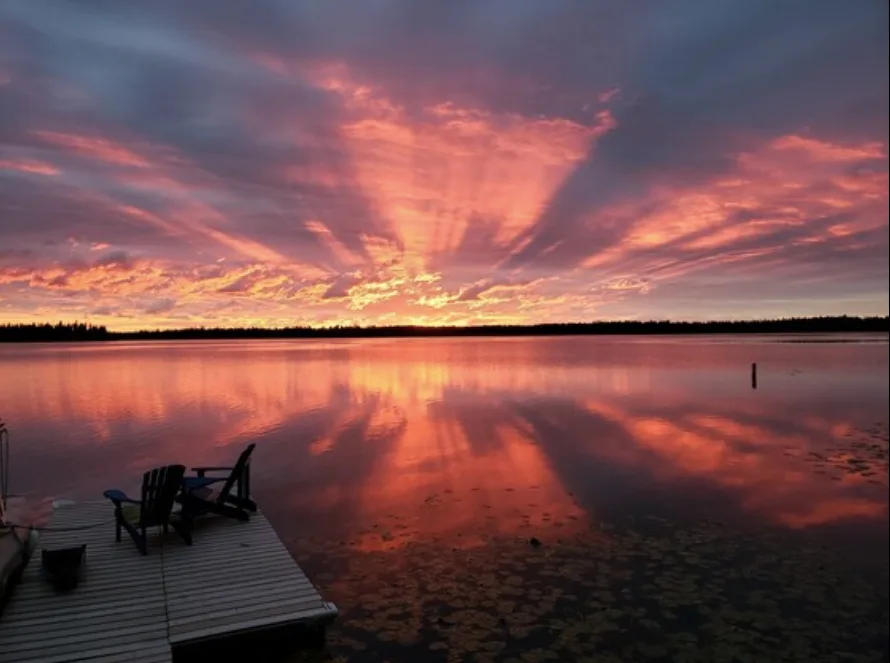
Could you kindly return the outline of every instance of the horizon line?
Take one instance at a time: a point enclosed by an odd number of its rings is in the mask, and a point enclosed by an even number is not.
[[[379,337],[413,336],[564,335],[575,332],[588,335],[605,334],[712,333],[729,333],[742,331],[750,333],[821,333],[890,332],[890,317],[838,315],[727,320],[614,320],[466,325],[374,325],[346,324],[318,326],[262,327],[254,326],[157,328],[122,331],[109,330],[105,325],[95,325],[88,322],[0,323],[0,342],[22,342],[46,340],[83,340],[88,341],[165,338],[181,338],[320,337],[374,336]]]

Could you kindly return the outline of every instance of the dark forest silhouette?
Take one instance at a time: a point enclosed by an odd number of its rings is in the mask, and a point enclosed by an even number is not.
[[[109,331],[106,327],[82,323],[34,324],[9,324],[0,326],[0,342],[103,341],[128,340],[302,338],[454,337],[489,336],[617,335],[654,334],[796,333],[890,332],[890,319],[883,317],[834,316],[736,321],[679,322],[675,321],[614,321],[516,325],[494,325],[459,327],[386,326],[374,327],[342,326],[326,328],[300,327],[272,328],[215,328],[201,327],[180,329],[119,332]]]

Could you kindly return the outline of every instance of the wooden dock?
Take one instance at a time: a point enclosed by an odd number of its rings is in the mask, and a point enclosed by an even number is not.
[[[103,501],[79,503],[56,508],[48,531],[41,534],[41,548],[50,549],[87,544],[85,568],[77,589],[59,594],[40,575],[40,550],[36,551],[0,620],[0,663],[56,663],[80,661],[100,662],[169,663],[178,648],[189,648],[245,635],[277,631],[291,627],[322,627],[337,616],[335,605],[325,602],[295,562],[261,512],[253,514],[249,522],[210,516],[195,522],[194,545],[188,546],[173,534],[153,537],[148,556],[142,556],[124,531],[121,543],[115,541],[112,504]],[[97,523],[102,525],[78,530],[74,528]]]

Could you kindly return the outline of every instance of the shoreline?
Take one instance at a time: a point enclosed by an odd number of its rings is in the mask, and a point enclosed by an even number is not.
[[[680,321],[617,321],[514,325],[447,326],[437,327],[408,326],[356,327],[225,328],[194,328],[127,331],[111,331],[104,327],[80,323],[51,325],[25,324],[9,324],[0,326],[0,343],[55,342],[97,342],[147,340],[217,340],[305,338],[320,339],[482,337],[606,336],[644,336],[649,335],[676,336],[750,334],[769,335],[796,334],[804,335],[833,334],[890,334],[890,319],[886,317],[836,317],[793,318],[770,320],[688,322]]]

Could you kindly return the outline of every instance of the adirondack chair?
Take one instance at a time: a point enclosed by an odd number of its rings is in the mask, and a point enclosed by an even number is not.
[[[230,467],[196,467],[192,468],[196,475],[183,478],[183,490],[179,499],[183,505],[183,511],[191,519],[199,515],[209,512],[245,521],[249,520],[250,514],[257,511],[257,506],[250,496],[250,458],[256,444],[251,443],[240,454],[234,466]],[[222,483],[222,487],[214,494],[212,486]],[[227,475],[210,475],[207,473],[219,473],[228,471]]]
[[[170,465],[144,472],[140,500],[131,499],[121,490],[113,489],[104,491],[104,496],[114,504],[116,525],[116,541],[121,542],[121,528],[126,529],[142,554],[147,555],[147,528],[161,526],[165,535],[171,526],[187,544],[192,545],[190,522],[182,517],[176,518],[171,517],[172,509],[177,495],[181,489],[186,468],[182,465]],[[138,516],[134,521],[123,512],[126,505],[139,506]]]

